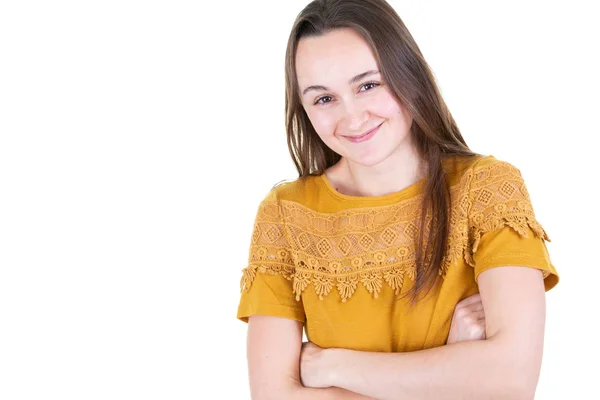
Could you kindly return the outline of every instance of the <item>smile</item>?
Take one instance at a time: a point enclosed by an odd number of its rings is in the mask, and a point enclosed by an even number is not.
[[[366,141],[370,139],[375,136],[381,126],[381,124],[375,128],[369,131],[362,135],[358,136],[351,137],[347,136],[344,136],[346,139],[354,143],[358,143]]]

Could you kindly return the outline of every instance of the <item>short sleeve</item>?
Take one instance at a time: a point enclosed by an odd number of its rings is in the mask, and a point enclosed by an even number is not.
[[[251,239],[247,266],[243,269],[240,285],[241,295],[236,318],[248,323],[248,317],[255,315],[264,315],[277,316],[305,322],[305,315],[302,300],[297,298],[293,291],[293,278],[295,270],[292,255],[292,251],[287,236],[278,199],[274,188],[259,205],[255,218]]]
[[[473,268],[476,282],[480,273],[488,269],[501,266],[522,266],[542,270],[546,292],[551,289],[559,282],[559,276],[551,261],[546,245],[550,240],[546,232],[536,218],[525,183],[519,170],[509,163],[493,159],[493,162],[475,166],[469,190],[468,233],[469,246],[465,258]]]

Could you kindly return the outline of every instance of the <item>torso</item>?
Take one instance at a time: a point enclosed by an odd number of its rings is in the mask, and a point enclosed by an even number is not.
[[[505,201],[510,201],[510,208],[528,206],[526,191],[515,170],[492,157],[481,159],[458,159],[444,164],[451,196],[450,223],[448,250],[439,271],[440,284],[411,309],[408,297],[400,298],[413,287],[416,274],[414,239],[418,231],[417,217],[421,209],[424,184],[416,183],[394,193],[371,197],[355,197],[341,192],[336,168],[329,169],[326,174],[304,178],[278,186],[264,213],[259,213],[259,222],[254,233],[253,262],[244,275],[245,285],[250,287],[254,274],[262,274],[271,281],[263,284],[264,296],[277,307],[289,307],[290,302],[303,311],[307,339],[324,348],[335,347],[367,351],[404,352],[440,346],[446,343],[454,308],[459,301],[478,292],[471,251],[473,241],[468,220],[492,222],[484,229],[496,229],[502,226],[503,217],[493,213],[506,211]],[[539,238],[541,228],[525,237],[513,234],[515,226],[521,233],[533,221],[521,216],[501,232],[487,254],[498,256],[494,246],[507,246],[508,251],[517,247],[521,253],[536,254],[536,261],[543,260],[545,248]],[[280,285],[289,285],[281,300],[272,300],[276,282]],[[518,265],[527,258],[514,257],[510,261]],[[486,244],[480,243],[478,254],[482,255]],[[557,281],[554,275],[546,286],[550,287]],[[468,216],[469,209],[478,213]],[[556,271],[549,267],[547,273]]]

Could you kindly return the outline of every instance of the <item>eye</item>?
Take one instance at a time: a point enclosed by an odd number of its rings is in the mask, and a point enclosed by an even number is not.
[[[315,101],[314,105],[321,104],[325,104],[330,102],[331,101],[331,97],[329,96],[325,96],[321,97]],[[320,101],[323,100],[327,100],[325,99],[329,99],[329,100],[322,102]]]
[[[363,88],[367,88],[366,90],[359,90],[362,91],[367,91],[372,89],[380,85],[379,83],[375,82],[368,82],[361,86],[361,89]]]

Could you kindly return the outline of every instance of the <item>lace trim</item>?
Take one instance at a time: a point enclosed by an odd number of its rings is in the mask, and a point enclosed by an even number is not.
[[[414,280],[416,276],[414,238],[418,233],[419,221],[415,219],[421,205],[422,194],[391,205],[352,209],[331,213],[319,213],[294,201],[278,200],[273,195],[264,200],[259,207],[255,223],[247,268],[243,270],[240,286],[242,291],[249,290],[257,272],[272,275],[281,275],[291,282],[292,289],[297,301],[311,283],[320,300],[329,294],[335,286],[342,301],[346,302],[355,292],[359,282],[377,299],[385,282],[399,295],[406,279]],[[450,232],[446,253],[438,273],[444,280],[449,267],[462,257],[467,264],[474,267],[473,255],[483,234],[507,226],[526,238],[528,226],[538,238],[550,241],[547,234],[536,220],[526,188],[518,169],[507,163],[497,162],[467,170],[459,183],[450,188],[452,207],[450,213]],[[431,219],[429,213],[426,217],[426,236],[430,230]],[[550,274],[544,271],[544,278]]]
[[[471,189],[469,193],[470,199],[468,250],[464,252],[467,264],[474,267],[473,253],[477,250],[481,237],[485,233],[509,226],[523,237],[528,237],[528,227],[532,230],[535,236],[551,243],[550,238],[536,218],[534,212],[526,186],[519,170],[509,163],[503,162],[498,162],[493,164],[477,168],[472,175]],[[545,271],[545,278],[549,273]]]

